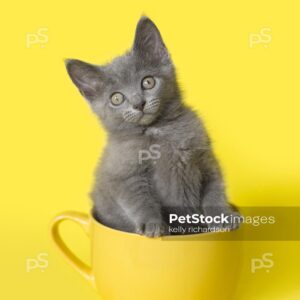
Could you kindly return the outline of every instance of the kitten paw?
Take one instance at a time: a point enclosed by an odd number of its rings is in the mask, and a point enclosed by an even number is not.
[[[165,235],[166,235],[167,230],[167,226],[161,221],[154,221],[156,220],[152,221],[138,225],[137,230],[136,228],[136,233],[149,237],[159,237]]]
[[[214,222],[207,224],[207,227],[212,230],[219,230],[230,231],[235,230],[239,228],[242,222],[242,216],[239,212],[234,210],[230,208],[225,207],[223,208],[214,208],[206,209],[205,214],[206,216],[210,216],[214,217],[218,216],[221,221],[222,222]]]

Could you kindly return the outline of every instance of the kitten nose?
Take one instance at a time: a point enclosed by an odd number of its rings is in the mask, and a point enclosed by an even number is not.
[[[133,105],[133,108],[138,110],[143,111],[143,109],[145,105],[146,102],[143,100],[138,103]]]

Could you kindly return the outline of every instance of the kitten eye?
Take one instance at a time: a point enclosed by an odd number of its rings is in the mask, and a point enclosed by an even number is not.
[[[116,93],[114,93],[111,97],[111,103],[116,106],[120,105],[124,102],[124,98],[123,94],[122,94],[118,92]]]
[[[145,89],[152,89],[155,85],[155,79],[153,77],[149,76],[150,77],[145,77],[142,81],[142,88]]]

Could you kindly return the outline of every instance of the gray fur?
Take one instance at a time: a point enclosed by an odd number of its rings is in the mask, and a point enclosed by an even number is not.
[[[231,213],[230,207],[227,203],[222,176],[217,162],[214,156],[208,136],[201,121],[192,110],[184,105],[178,85],[174,66],[157,28],[149,18],[143,16],[137,26],[134,44],[131,50],[124,55],[115,59],[109,64],[102,66],[96,66],[77,60],[67,60],[66,66],[71,79],[86,99],[108,132],[108,141],[100,163],[96,171],[96,183],[91,194],[94,204],[94,213],[97,219],[108,226],[121,230],[138,233],[149,236],[157,236],[165,234],[168,209],[174,207],[183,213],[187,211],[215,215],[221,212]],[[141,151],[148,151],[153,144],[159,148],[159,158],[140,161]],[[110,103],[110,96],[116,92],[121,92],[125,97],[124,103],[117,108]],[[141,80],[147,76],[153,76],[156,82],[154,89],[146,90],[141,89]],[[144,103],[143,110],[134,109]]]

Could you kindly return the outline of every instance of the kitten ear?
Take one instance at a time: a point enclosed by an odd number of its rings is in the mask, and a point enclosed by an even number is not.
[[[70,77],[73,82],[77,87],[82,95],[87,99],[91,101],[96,98],[98,92],[101,86],[101,73],[98,67],[94,65],[86,63],[82,61],[73,59],[67,59],[65,62],[68,73]]]
[[[139,55],[139,56],[148,61],[160,64],[170,63],[170,59],[168,51],[163,41],[159,31],[155,24],[147,17],[143,16],[139,21],[136,28],[135,41],[134,39],[133,51]]]

